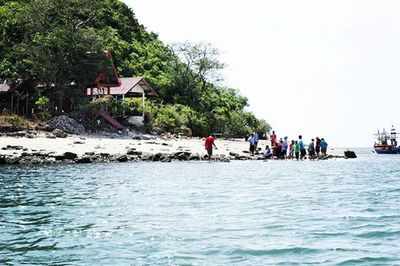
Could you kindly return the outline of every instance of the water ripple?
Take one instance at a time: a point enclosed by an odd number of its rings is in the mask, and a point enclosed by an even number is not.
[[[259,162],[233,162],[229,164],[199,163],[180,163],[162,164],[154,163],[36,166],[8,166],[0,168],[0,264],[61,265],[126,265],[359,265],[400,265],[400,228],[399,219],[400,157],[365,157],[355,160],[333,160],[320,162],[272,161],[267,163]]]

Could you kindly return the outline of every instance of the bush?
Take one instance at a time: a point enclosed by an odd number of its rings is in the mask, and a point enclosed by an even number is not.
[[[35,105],[39,111],[36,113],[35,117],[41,120],[43,120],[45,121],[51,118],[51,115],[48,108],[50,100],[49,99],[47,96],[41,96],[36,100]]]
[[[15,114],[10,114],[8,115],[1,115],[0,118],[0,128],[11,128],[15,130],[21,130],[33,127],[31,123],[26,119],[23,117],[19,116]]]

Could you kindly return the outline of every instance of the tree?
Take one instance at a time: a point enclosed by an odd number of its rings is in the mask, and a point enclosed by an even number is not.
[[[173,98],[167,96],[168,101],[196,106],[199,98],[203,95],[212,84],[221,80],[220,70],[224,68],[224,64],[220,62],[218,58],[219,52],[209,44],[203,43],[192,43],[186,42],[184,43],[177,43],[171,46],[171,50],[175,56],[171,66],[172,80],[173,84],[170,90],[177,92]],[[166,93],[170,95],[170,91]]]

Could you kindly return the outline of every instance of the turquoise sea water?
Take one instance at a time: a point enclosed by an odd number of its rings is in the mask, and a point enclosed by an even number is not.
[[[283,265],[400,265],[400,156],[382,156],[368,155],[355,160],[306,161],[302,162],[290,161],[211,163],[204,162],[182,163],[136,163],[50,166],[9,166],[0,168],[0,264],[59,265]]]

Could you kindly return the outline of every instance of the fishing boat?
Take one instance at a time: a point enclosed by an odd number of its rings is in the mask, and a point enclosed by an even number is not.
[[[392,127],[390,133],[386,132],[384,128],[382,132],[381,131],[380,133],[378,129],[377,137],[377,141],[374,145],[374,149],[377,154],[400,154],[400,146],[397,145],[397,134],[398,134],[393,126]]]

